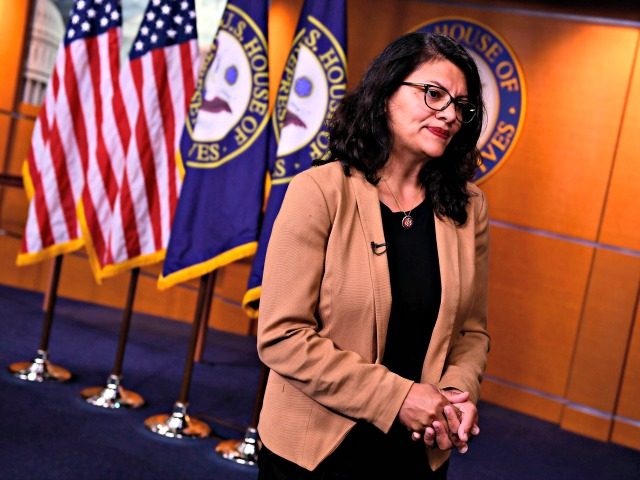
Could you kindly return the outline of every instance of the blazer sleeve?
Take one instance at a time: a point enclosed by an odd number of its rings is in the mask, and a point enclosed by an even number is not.
[[[322,189],[308,171],[295,176],[289,187],[273,229],[266,255],[258,327],[258,352],[262,361],[303,393],[325,407],[348,417],[366,420],[385,432],[389,430],[413,382],[391,372],[384,366],[368,362],[355,352],[339,349],[332,340],[319,334],[319,320],[316,313],[324,269],[326,247],[332,226],[333,217]],[[331,321],[349,321],[345,318]]]
[[[445,364],[445,369],[439,383],[440,388],[453,388],[463,391],[469,391],[472,402],[477,403],[480,391],[480,383],[485,369],[490,342],[487,328],[488,255],[489,243],[488,209],[485,195],[480,191],[475,224],[475,267],[473,285],[473,298],[471,307],[449,352]]]

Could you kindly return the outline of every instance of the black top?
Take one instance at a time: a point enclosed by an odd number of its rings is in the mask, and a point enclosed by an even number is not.
[[[392,212],[385,204],[381,203],[382,220],[386,243],[392,296],[392,303],[383,364],[395,373],[412,380],[419,382],[423,362],[439,310],[441,295],[441,286],[433,211],[430,201],[426,200],[410,212],[415,222],[409,230],[402,227],[403,212]]]
[[[390,276],[392,303],[384,355],[382,363],[392,371],[406,378],[419,382],[424,359],[439,310],[441,295],[441,287],[433,210],[430,200],[425,200],[411,212],[414,222],[410,230],[402,227],[403,212],[393,212],[385,205],[381,203],[382,218]],[[347,471],[355,465],[362,471],[373,471],[371,478],[433,479],[446,477],[446,466],[437,472],[432,472],[429,467],[424,443],[412,441],[410,432],[396,420],[387,435],[367,422],[359,421],[336,451],[327,459],[326,464],[340,471]],[[361,475],[353,478],[368,478]]]

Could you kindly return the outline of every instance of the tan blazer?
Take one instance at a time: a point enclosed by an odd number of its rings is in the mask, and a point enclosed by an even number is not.
[[[377,189],[354,169],[351,177],[345,176],[338,161],[300,173],[291,182],[273,229],[265,263],[258,328],[258,350],[261,359],[270,369],[258,430],[264,444],[277,454],[311,471],[338,446],[358,419],[366,420],[385,432],[389,430],[413,382],[389,371],[382,363],[392,298],[386,254],[376,255],[370,243],[385,243]],[[471,198],[467,224],[458,228],[449,220],[435,222],[442,289],[440,310],[424,362],[421,381],[471,392],[472,401],[477,401],[489,345],[486,323],[488,216],[484,194],[470,183]],[[430,464],[435,470],[448,458],[449,452],[429,449]]]

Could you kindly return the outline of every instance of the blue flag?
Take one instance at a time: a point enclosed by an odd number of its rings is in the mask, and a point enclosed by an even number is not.
[[[260,233],[258,249],[253,264],[243,305],[250,317],[257,317],[265,255],[273,224],[291,179],[298,173],[310,167],[313,161],[322,159],[328,154],[328,136],[327,123],[346,91],[346,12],[344,0],[305,0],[293,43],[278,90],[271,124],[273,129],[269,139],[269,169],[271,188]]]
[[[267,44],[267,1],[243,0],[229,0],[210,51],[203,62],[195,92],[192,97],[180,145],[181,160],[185,170],[185,177],[176,212],[162,273],[157,286],[162,289],[200,276],[255,253],[264,194],[268,137],[269,86]]]

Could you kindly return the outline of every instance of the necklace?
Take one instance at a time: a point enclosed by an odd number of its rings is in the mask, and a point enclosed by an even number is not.
[[[382,179],[386,186],[390,194],[391,194],[399,209],[403,212],[404,216],[401,222],[402,227],[406,230],[411,229],[414,224],[414,220],[411,214],[413,207],[410,211],[405,211],[400,205],[398,200],[393,192],[390,188],[386,180],[387,179],[382,178]]]

